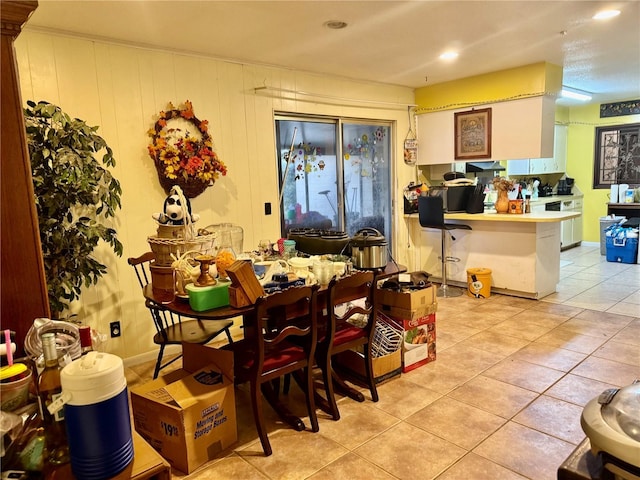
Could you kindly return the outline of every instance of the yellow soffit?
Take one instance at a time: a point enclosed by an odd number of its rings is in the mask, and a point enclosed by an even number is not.
[[[418,88],[415,92],[415,97],[417,106],[416,113],[426,113],[432,111],[448,110],[472,106],[546,95],[557,97],[562,87],[562,67],[544,62],[484,74]]]

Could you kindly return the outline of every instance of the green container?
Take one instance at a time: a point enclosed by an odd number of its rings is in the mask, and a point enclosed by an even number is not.
[[[215,308],[229,305],[229,293],[228,289],[232,282],[218,280],[216,285],[203,287],[196,286],[192,284],[187,284],[185,288],[187,290],[189,297],[189,303],[192,309],[193,310],[199,312],[213,309]]]

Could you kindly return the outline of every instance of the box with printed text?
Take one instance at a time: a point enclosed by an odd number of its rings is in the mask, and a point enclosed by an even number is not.
[[[233,353],[201,345],[183,343],[183,367],[145,384],[131,389],[131,401],[135,430],[178,470],[188,473],[215,457],[237,441],[237,431],[233,375]]]

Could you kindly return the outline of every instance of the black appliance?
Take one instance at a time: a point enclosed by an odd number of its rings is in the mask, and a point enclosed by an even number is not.
[[[574,179],[572,178],[567,177],[559,180],[557,188],[557,195],[572,195],[572,188],[574,184]]]
[[[538,188],[538,196],[541,197],[548,197],[553,195],[553,188],[550,184],[546,183],[548,184],[543,185]]]
[[[553,201],[545,204],[545,211],[561,211],[561,203],[563,202],[557,201]]]
[[[296,250],[309,255],[336,254],[346,253],[345,251],[350,239],[345,232],[339,231],[299,228],[288,231],[288,239],[296,240]]]
[[[429,196],[441,196],[443,199],[443,207],[445,212],[465,212],[470,198],[476,187],[473,185],[459,185],[455,186],[432,186],[428,192]]]
[[[465,162],[466,172],[469,173],[491,172],[496,171],[503,171],[506,169],[499,162],[495,161],[487,161],[483,162]]]

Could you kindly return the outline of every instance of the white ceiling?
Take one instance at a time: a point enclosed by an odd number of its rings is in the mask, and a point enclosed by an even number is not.
[[[218,58],[282,67],[416,88],[423,86],[543,61],[563,66],[564,84],[594,93],[594,103],[640,98],[640,1],[406,1],[384,0],[348,1],[309,0],[287,1],[218,1],[212,0],[190,1],[136,0],[123,1],[88,0],[39,0],[39,6],[27,23],[26,29],[45,29],[132,44],[206,55]],[[591,17],[604,7],[621,9],[621,16],[604,21],[594,21]],[[454,48],[461,53],[455,61],[445,62],[437,58],[442,52]],[[345,30],[329,30],[323,24],[331,19],[349,23]]]

